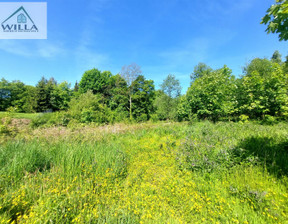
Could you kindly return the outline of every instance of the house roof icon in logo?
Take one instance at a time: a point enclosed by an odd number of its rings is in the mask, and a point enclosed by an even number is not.
[[[27,18],[28,18],[30,22],[34,25],[35,25],[33,21],[27,12],[22,5],[19,9],[18,9],[12,14],[4,21],[1,23],[3,24],[14,17],[15,16],[17,15],[17,23],[27,23]],[[22,14],[19,14],[20,13]]]

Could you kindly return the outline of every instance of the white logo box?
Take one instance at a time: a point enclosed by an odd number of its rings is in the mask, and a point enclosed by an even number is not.
[[[0,2],[0,39],[47,39],[47,2]]]

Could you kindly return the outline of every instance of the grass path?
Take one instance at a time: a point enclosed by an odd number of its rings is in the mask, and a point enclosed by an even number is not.
[[[268,150],[275,149],[280,150],[285,149],[287,130],[286,126],[267,127],[255,125],[197,123],[191,126],[177,123],[166,125],[140,125],[91,128],[73,131],[67,130],[57,139],[52,135],[40,137],[40,128],[38,139],[31,139],[32,135],[22,140],[8,141],[0,147],[0,223],[14,222],[21,223],[141,223],[176,223],[252,223],[287,223],[288,204],[287,179],[285,175],[280,178],[270,173],[260,160],[249,162],[253,157],[247,159],[228,157],[234,163],[227,169],[222,160],[213,171],[205,170],[208,163],[217,164],[218,157],[213,155],[224,150],[234,150],[242,142],[248,139],[248,143],[254,147],[261,149],[267,144]],[[202,169],[193,171],[191,161],[186,159],[192,149],[194,162],[202,165]],[[260,136],[257,141],[250,143],[256,136]],[[272,142],[265,143],[267,136]],[[207,154],[211,150],[214,154]]]

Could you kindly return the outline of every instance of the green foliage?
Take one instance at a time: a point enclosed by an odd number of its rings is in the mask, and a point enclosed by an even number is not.
[[[52,93],[56,85],[56,81],[52,78],[48,80],[43,77],[42,77],[40,81],[37,83],[36,87],[36,91],[37,109],[36,107],[37,112],[43,112],[54,109],[52,105],[51,98]]]
[[[98,110],[102,99],[102,96],[100,95],[94,95],[92,91],[90,90],[76,98],[72,98],[72,99],[69,106],[69,113],[75,118],[79,120],[80,118],[80,116],[83,110],[88,110],[90,109],[94,111]]]
[[[118,74],[116,75],[111,77],[110,81],[105,93],[105,100],[108,106],[113,110],[117,110],[118,112],[122,112],[127,111],[128,105],[128,89],[126,81]]]
[[[239,119],[241,123],[247,123],[249,120],[249,116],[243,114],[239,116]]]
[[[97,69],[94,68],[94,69],[89,70],[84,73],[79,84],[79,89],[80,93],[85,93],[89,90],[91,90],[94,94],[101,93],[99,94],[104,94],[109,84],[110,79],[112,75],[111,72],[107,71],[102,72]]]
[[[177,110],[178,98],[172,98],[167,95],[161,91],[158,91],[154,102],[154,106],[159,119],[162,120],[168,120],[166,119],[173,120],[177,120]]]
[[[270,32],[279,34],[279,40],[287,40],[288,38],[288,28],[287,30],[288,24],[288,1],[286,0],[276,0],[276,4],[272,5],[267,11],[266,14],[262,19],[261,24],[263,24],[267,25],[266,33],[267,31],[268,35]]]
[[[63,126],[67,126],[72,119],[72,117],[68,112],[64,111],[60,111],[56,112],[53,112],[51,117],[49,118],[48,123],[50,125]]]
[[[38,114],[36,117],[32,119],[30,124],[32,128],[34,128],[42,126],[46,124],[48,124],[51,119],[53,115],[53,113],[41,113],[42,114]]]
[[[156,122],[160,120],[158,114],[153,114],[150,116],[150,120],[153,122]]]
[[[71,86],[70,84],[66,82],[63,82],[55,86],[51,94],[51,99],[50,99],[53,110],[67,110],[69,105],[70,100],[72,95],[72,92],[70,88]]]
[[[263,120],[262,123],[264,124],[273,125],[277,123],[278,123],[277,118],[274,117],[269,115],[265,115]]]
[[[11,125],[12,121],[12,118],[8,116],[6,117],[5,117],[1,119],[0,120],[0,137],[1,135],[4,136],[9,136],[13,137],[18,134],[18,129],[15,127]]]
[[[136,78],[136,79],[133,83],[133,93],[132,97],[133,105],[133,117],[137,120],[139,120],[144,121],[144,117],[146,120],[150,119],[150,115],[154,112],[153,103],[153,102],[155,98],[155,91],[154,82],[151,80],[147,80],[141,75]]]
[[[35,87],[25,85],[25,84],[19,81],[8,82],[8,81],[2,78],[0,82],[0,110],[3,111],[7,110],[9,108],[14,108],[15,112],[34,112],[35,104],[36,106],[35,95]]]
[[[187,97],[187,95],[183,95],[185,96],[181,96],[178,101],[179,101],[177,107],[177,117],[178,121],[188,121],[189,119],[190,114],[191,116],[191,111]]]
[[[288,97],[287,93],[288,89],[288,76],[283,71],[281,66],[266,59],[262,59],[256,58],[247,66],[246,71],[247,71],[246,76],[243,77],[238,84],[238,95],[239,109],[242,114],[246,114],[253,118],[262,117],[266,114],[273,116],[277,116],[287,118],[288,112]]]
[[[208,66],[204,63],[199,63],[198,65],[194,67],[194,71],[193,72],[190,76],[190,78],[192,82],[196,80],[196,79],[201,77],[205,75],[208,75],[214,70]]]
[[[169,74],[167,77],[160,86],[161,86],[161,91],[157,91],[156,98],[154,104],[155,109],[156,107],[156,112],[160,120],[167,120],[165,119],[176,120],[177,118],[177,109],[178,99],[180,95],[181,91],[180,81],[176,79],[174,75]]]
[[[271,58],[271,61],[275,63],[281,64],[282,62],[281,55],[277,49],[273,54]]]
[[[189,113],[197,114],[198,118],[203,119],[207,118],[215,121],[222,117],[227,117],[233,114],[236,106],[235,92],[236,88],[234,77],[231,74],[231,70],[225,66],[221,69],[215,70],[211,72],[203,74],[203,75],[195,80],[190,87],[187,92],[187,97],[189,108]]]
[[[8,125],[7,118],[2,119],[5,121],[3,123],[0,119],[0,134],[3,135],[9,135],[11,134],[11,130]]]
[[[168,97],[172,98],[176,98],[180,96],[181,92],[181,88],[179,80],[176,79],[174,75],[169,74],[166,78],[167,79],[164,79],[162,84],[160,85],[161,89]]]
[[[18,112],[43,112],[68,111],[68,113],[55,113],[49,122],[35,119],[33,125],[38,126],[42,124],[66,126],[72,120],[83,123],[102,123],[127,122],[128,117],[131,121],[160,120],[168,120],[189,121],[203,119],[218,121],[232,120],[237,121],[239,116],[246,115],[251,119],[266,120],[265,115],[276,117],[276,120],[284,120],[288,118],[288,61],[282,63],[280,53],[275,50],[271,60],[256,58],[249,63],[243,70],[243,77],[236,79],[232,75],[232,71],[227,67],[215,70],[203,63],[198,64],[191,75],[192,84],[184,96],[180,96],[181,87],[179,82],[174,75],[168,75],[161,85],[161,90],[155,91],[153,80],[146,80],[137,64],[122,67],[121,74],[113,75],[108,71],[103,72],[93,69],[85,72],[79,85],[76,81],[73,91],[69,83],[63,82],[59,84],[52,78],[48,80],[43,77],[35,87],[26,85],[19,81],[10,82],[4,79],[0,80],[0,110],[5,110],[14,114]]]
[[[102,103],[103,102],[103,98],[100,94],[96,95],[94,95],[90,89],[86,93],[82,94],[78,97],[77,98],[73,98],[70,103],[70,108],[68,111],[72,118],[78,120],[79,122],[86,123],[92,122],[99,123],[113,123],[114,121],[114,115],[110,108],[107,107],[107,105]]]

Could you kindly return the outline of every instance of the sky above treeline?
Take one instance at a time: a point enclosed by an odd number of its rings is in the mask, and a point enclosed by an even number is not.
[[[119,73],[123,65],[127,65],[134,62],[140,65],[144,76],[148,79],[154,80],[156,89],[169,74],[173,74],[180,80],[182,87],[182,93],[186,92],[190,82],[190,75],[196,65],[200,62],[205,63],[214,69],[220,68],[225,64],[232,69],[234,75],[239,77],[242,73],[242,68],[251,60],[256,57],[265,57],[270,58],[275,50],[279,50],[283,60],[288,53],[287,48],[287,42],[279,42],[277,34],[265,34],[266,26],[259,23],[274,0],[156,0],[86,0],[82,1],[70,0],[52,0],[47,2],[48,15],[47,40],[0,40],[0,76],[10,81],[15,80],[20,80],[29,85],[36,85],[42,76],[47,78],[54,77],[58,82],[69,81],[73,87],[76,80],[79,82],[84,72],[95,67],[102,71],[108,70],[115,74]]]

